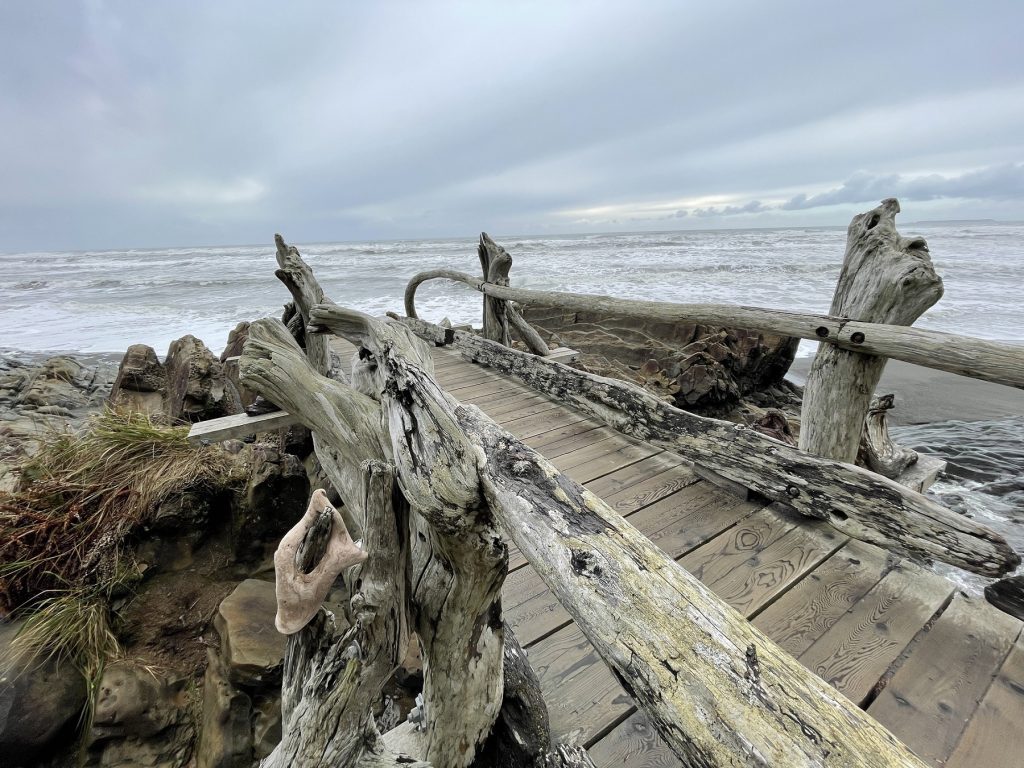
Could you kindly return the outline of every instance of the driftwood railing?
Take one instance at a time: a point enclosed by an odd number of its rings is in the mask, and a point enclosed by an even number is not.
[[[405,291],[405,315],[416,319],[415,294],[419,285],[431,279],[445,279],[465,284],[485,294],[484,337],[508,345],[507,337],[488,332],[488,317],[500,312],[499,301],[514,309],[514,302],[673,323],[698,323],[799,337],[821,342],[806,383],[800,433],[800,449],[853,464],[863,437],[881,442],[867,451],[872,468],[888,475],[892,464],[874,460],[888,448],[882,420],[876,418],[874,428],[865,425],[874,392],[888,358],[1024,389],[1024,347],[908,327],[943,295],[942,281],[933,269],[926,242],[921,238],[904,238],[896,231],[895,218],[900,209],[896,199],[889,199],[873,210],[854,217],[849,227],[846,253],[829,316],[743,306],[626,300],[604,296],[512,288],[507,284],[511,258],[484,233],[479,250],[502,252],[501,279],[492,281],[487,267],[481,279],[449,268],[422,272],[411,279]],[[522,316],[516,309],[517,329]]]
[[[693,458],[706,452],[721,456],[767,495],[904,550],[938,558],[948,546],[954,560],[992,574],[1014,566],[1016,556],[998,536],[889,481],[831,460],[812,457],[735,426],[685,414],[631,386],[586,374],[492,341],[410,319],[383,321],[328,303],[297,251],[278,240],[279,276],[291,289],[304,326],[305,354],[290,329],[272,318],[254,322],[239,365],[243,384],[282,407],[312,431],[317,458],[346,504],[343,517],[315,492],[308,514],[284,540],[277,556],[279,627],[289,635],[283,678],[283,737],[266,766],[591,766],[584,749],[553,743],[536,677],[502,619],[501,590],[508,562],[504,540],[514,541],[681,760],[692,766],[916,766],[924,765],[883,727],[776,645],[606,505],[473,407],[459,404],[436,383],[427,340],[460,345],[467,354],[549,391],[620,428]],[[418,635],[424,658],[422,729],[403,726],[382,737],[370,710],[402,656],[410,631]],[[358,347],[348,382],[324,376],[322,347],[309,344],[329,331]],[[337,622],[319,606],[325,589],[342,570],[350,595],[347,614]],[[362,550],[349,537],[345,520],[364,531]]]

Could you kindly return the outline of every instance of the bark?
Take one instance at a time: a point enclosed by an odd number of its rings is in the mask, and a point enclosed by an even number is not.
[[[871,211],[855,216],[848,229],[848,241],[842,269],[829,314],[864,322],[909,326],[942,296],[942,281],[933,268],[926,242],[921,238],[904,238],[896,231],[895,218],[900,209],[896,199],[888,199]],[[871,399],[887,359],[821,344],[809,373],[804,391],[799,445],[802,450],[851,463],[855,461]]]
[[[458,409],[461,426],[488,456],[481,469],[484,490],[505,534],[512,539],[572,616],[627,691],[649,715],[667,744],[688,766],[843,766],[924,766],[904,745],[863,711],[787,654],[601,501],[562,474],[544,458],[499,428],[474,406]]]
[[[512,265],[512,259],[506,250],[496,243],[485,233],[481,233],[478,249],[478,253],[481,264],[483,278],[486,282],[505,286],[509,285],[508,275]],[[483,336],[506,346],[511,346],[506,301],[485,295],[483,302]]]
[[[889,436],[886,413],[894,407],[894,397],[891,393],[873,399],[865,420],[862,444],[864,462],[869,469],[888,478],[896,480],[912,465],[918,461],[918,454],[913,450],[897,445]]]
[[[726,304],[689,304],[621,299],[606,296],[534,290],[493,285],[466,273],[448,269],[437,269],[416,274],[410,281],[405,292],[405,314],[411,318],[418,318],[415,307],[415,290],[424,282],[434,279],[445,279],[467,285],[487,295],[527,305],[533,304],[564,309],[654,320],[670,323],[698,323],[720,327],[745,329],[824,342],[842,349],[899,360],[921,366],[1024,389],[1024,346],[905,326],[855,321],[841,317]]]
[[[455,343],[468,358],[509,375],[600,420],[620,432],[670,450],[697,465],[808,516],[824,519],[843,533],[924,560],[940,560],[983,575],[997,576],[1012,570],[1021,560],[1001,536],[980,524],[953,513],[916,492],[855,466],[811,455],[742,426],[685,412],[628,383],[601,377],[500,346],[471,335],[406,318],[402,320],[436,343]]]

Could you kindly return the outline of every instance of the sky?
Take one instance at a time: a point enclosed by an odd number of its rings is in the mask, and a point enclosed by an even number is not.
[[[837,225],[889,196],[901,199],[904,220],[1024,217],[1024,2],[821,2],[691,2],[680,0],[445,2],[231,2],[0,1],[0,252],[260,243],[279,231],[297,242],[519,234]]]

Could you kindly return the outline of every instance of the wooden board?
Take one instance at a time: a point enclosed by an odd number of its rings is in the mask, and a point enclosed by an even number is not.
[[[953,584],[907,561],[902,561],[888,573],[855,605],[799,657],[801,662],[856,703],[863,704],[871,694],[876,684],[913,638],[943,606],[952,594]]]
[[[958,593],[933,626],[915,640],[910,649],[910,654],[868,709],[873,716],[925,760],[940,766],[951,753],[1010,650],[1021,628],[1021,622],[992,607],[979,598],[971,598]]]
[[[852,540],[756,617],[753,623],[792,655],[798,656],[803,652],[878,583],[886,567],[887,554],[878,547]]]
[[[683,768],[683,762],[672,753],[644,714],[636,711],[587,750],[597,768]]]
[[[238,439],[262,432],[272,431],[297,424],[297,419],[283,410],[257,416],[249,416],[244,413],[199,422],[192,424],[187,439],[190,444],[198,446],[220,442],[230,439]]]
[[[1024,762],[1024,729],[1021,716],[1024,711],[1024,642],[1018,638],[980,704],[977,711],[946,764],[947,768],[1019,768]]]

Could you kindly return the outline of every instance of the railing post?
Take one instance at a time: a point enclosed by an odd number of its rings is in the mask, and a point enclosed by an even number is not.
[[[900,210],[897,199],[887,199],[871,211],[855,216],[849,227],[846,253],[829,314],[851,320],[909,326],[942,296],[942,280],[934,270],[925,239],[901,237],[895,226],[895,216]],[[888,358],[858,353],[823,343],[819,347],[805,385],[799,447],[810,453],[854,464],[873,394]],[[865,342],[864,334],[854,334],[853,343]]]
[[[485,232],[480,235],[478,251],[484,281],[503,286],[509,286],[508,276],[512,265],[512,258],[505,249],[496,243]],[[483,295],[483,334],[485,338],[499,343],[505,346],[511,346],[511,341],[506,301]]]

